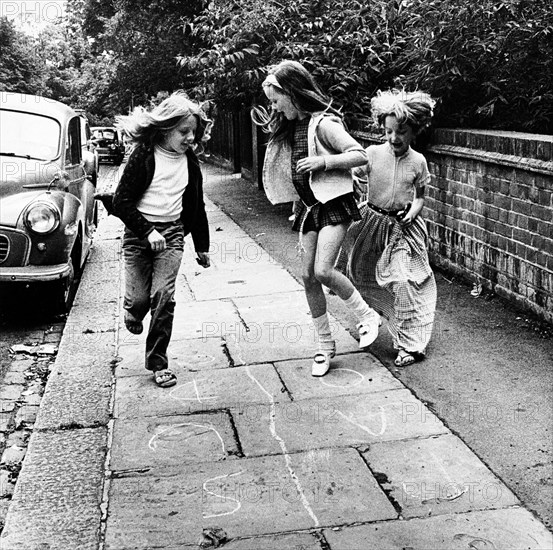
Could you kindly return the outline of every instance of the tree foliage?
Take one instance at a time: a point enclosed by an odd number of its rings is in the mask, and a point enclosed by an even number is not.
[[[178,0],[68,0],[73,19],[80,23],[82,34],[88,38],[90,46],[89,57],[82,67],[82,94],[89,110],[102,117],[124,112],[138,104],[144,104],[161,90],[172,90],[184,86],[190,86],[179,73],[175,58],[186,46],[183,36],[183,26],[188,19],[199,12],[204,6],[203,0],[188,0],[184,3]]]
[[[539,0],[481,0],[477,3],[464,0],[272,0],[265,2],[250,0],[214,0],[209,7],[185,28],[195,49],[178,58],[185,72],[198,74],[195,92],[236,108],[255,99],[266,67],[284,58],[302,61],[349,114],[367,115],[370,97],[378,90],[394,86],[426,90],[440,100],[436,123],[443,124],[521,130],[553,133],[553,4]]]
[[[8,91],[33,94],[41,94],[44,88],[43,81],[43,69],[38,62],[36,54],[35,44],[32,38],[17,30],[12,22],[5,17],[0,17],[0,91]]]
[[[492,128],[553,133],[553,3],[535,0],[330,0],[140,0],[67,0],[68,16],[61,29],[49,29],[36,40],[20,35],[7,20],[0,20],[0,86],[8,89],[42,93],[84,108],[99,118],[112,117],[138,104],[145,104],[159,93],[184,88],[194,99],[211,101],[226,109],[241,109],[263,99],[260,85],[269,66],[285,58],[301,61],[348,115],[361,119],[369,115],[370,99],[379,89],[403,86],[409,90],[424,89],[439,100],[435,125]]]
[[[413,0],[410,9],[414,15],[407,22],[404,34],[413,38],[410,48],[404,50],[399,60],[400,65],[404,66],[406,85],[428,89],[442,99],[442,121],[463,126],[511,129],[553,133],[553,3],[539,0],[481,0],[477,3],[454,0]]]

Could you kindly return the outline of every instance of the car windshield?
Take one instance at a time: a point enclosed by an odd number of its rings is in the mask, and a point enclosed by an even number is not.
[[[57,120],[36,114],[6,110],[0,110],[0,155],[49,160],[55,159],[59,154],[60,134],[61,128]]]
[[[101,130],[94,130],[93,133],[95,139],[103,139],[112,141],[116,139],[116,134],[114,130],[108,129],[105,129]]]

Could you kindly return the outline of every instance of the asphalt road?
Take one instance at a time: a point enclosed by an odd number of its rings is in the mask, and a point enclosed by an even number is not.
[[[445,273],[436,272],[438,288],[438,304],[433,337],[425,361],[400,370],[392,364],[395,356],[390,337],[384,323],[377,341],[371,347],[370,351],[421,400],[426,403],[448,427],[462,439],[550,530],[553,525],[553,439],[551,427],[553,423],[553,327],[542,323],[537,318],[519,311],[507,302],[492,294],[484,293],[477,297],[471,295],[471,282],[459,280]],[[205,187],[206,195],[300,281],[300,271],[295,250],[297,235],[290,230],[291,204],[272,206],[255,184],[239,177],[229,178],[227,171],[220,167],[208,166]],[[336,296],[330,296],[330,311],[349,330],[354,330],[354,320]],[[230,242],[227,253],[233,254],[237,251]]]

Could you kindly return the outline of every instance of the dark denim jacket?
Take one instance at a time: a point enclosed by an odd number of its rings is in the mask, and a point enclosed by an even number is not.
[[[152,181],[155,170],[154,148],[146,145],[139,145],[132,151],[114,196],[113,203],[114,215],[118,216],[137,237],[143,238],[153,231],[155,227],[135,207]],[[188,150],[186,154],[188,158],[189,181],[182,198],[183,206],[181,217],[184,229],[185,235],[191,233],[196,252],[208,252],[210,243],[208,224],[203,197],[202,175],[198,159],[192,150]]]

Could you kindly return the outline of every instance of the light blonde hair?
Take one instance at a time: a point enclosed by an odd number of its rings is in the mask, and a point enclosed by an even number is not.
[[[168,132],[178,126],[182,119],[194,116],[197,121],[197,129],[194,141],[195,146],[203,151],[203,146],[211,137],[212,120],[208,118],[200,105],[190,100],[185,92],[179,90],[173,93],[158,105],[149,110],[141,106],[137,107],[128,116],[120,116],[116,118],[118,128],[124,131],[135,144],[147,144],[154,145],[160,143]]]
[[[407,92],[404,90],[393,89],[384,92],[378,91],[377,95],[371,99],[371,112],[374,122],[382,127],[387,116],[395,116],[400,124],[406,124],[412,127],[416,135],[430,125],[433,114],[433,110],[436,102],[430,95],[424,92]]]

